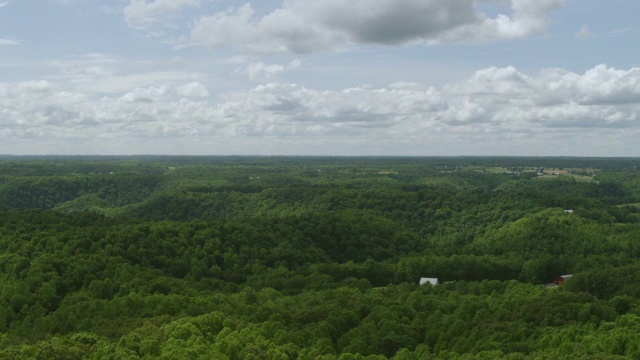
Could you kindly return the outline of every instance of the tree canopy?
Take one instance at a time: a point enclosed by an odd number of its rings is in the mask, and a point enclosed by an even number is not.
[[[636,159],[500,158],[93,157],[11,157],[0,159],[0,359],[184,358],[201,359],[473,359],[640,358],[640,174],[633,171]],[[440,285],[417,285],[421,277],[438,277]],[[561,275],[573,274],[559,286],[552,284]]]

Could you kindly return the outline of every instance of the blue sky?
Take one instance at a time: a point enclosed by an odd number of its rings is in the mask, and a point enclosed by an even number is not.
[[[640,51],[638,47],[640,2],[629,0],[337,0],[235,1],[213,0],[0,0],[0,153],[25,154],[199,154],[324,155],[513,155],[640,156]]]

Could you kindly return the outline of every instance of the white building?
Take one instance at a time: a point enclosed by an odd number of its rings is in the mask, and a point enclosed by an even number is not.
[[[433,286],[439,285],[439,281],[438,278],[428,278],[422,277],[419,282],[420,285],[429,284]]]

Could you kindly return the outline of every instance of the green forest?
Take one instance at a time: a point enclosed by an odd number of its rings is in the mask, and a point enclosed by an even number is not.
[[[25,157],[5,156],[0,157],[0,359],[449,359],[640,359],[640,170],[640,158],[421,157],[195,157],[151,156],[122,157],[72,156]],[[419,285],[420,278],[438,278],[439,285]],[[554,284],[561,275],[573,275],[558,285]]]

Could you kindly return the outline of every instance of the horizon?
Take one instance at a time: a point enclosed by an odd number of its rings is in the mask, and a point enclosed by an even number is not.
[[[209,154],[107,154],[29,154],[25,155],[15,154],[0,154],[0,159],[9,157],[14,158],[87,158],[156,158],[164,157],[173,158],[205,158],[209,157],[214,158],[306,158],[397,158],[416,159],[423,158],[427,159],[448,158],[465,158],[488,159],[496,158],[529,159],[602,159],[640,160],[640,156],[576,156],[554,155],[547,156],[527,155],[392,155],[301,155],[275,154],[227,154],[223,155]]]

